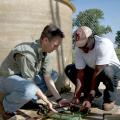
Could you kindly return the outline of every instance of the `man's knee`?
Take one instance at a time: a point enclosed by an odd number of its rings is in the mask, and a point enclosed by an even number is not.
[[[38,88],[35,84],[31,83],[31,84],[26,85],[24,89],[24,92],[23,93],[26,100],[30,100],[35,98],[36,96],[36,95]]]
[[[70,68],[70,65],[67,65],[64,70],[66,75],[68,75],[68,72]]]
[[[52,80],[55,82],[58,80],[58,73],[54,70],[52,70],[51,75]]]
[[[105,76],[109,78],[109,79],[113,79],[114,78],[114,74],[115,74],[113,69],[112,66],[106,65],[108,66],[105,66],[103,70],[102,71],[102,72],[104,75]]]
[[[75,64],[69,64],[71,65],[67,65],[65,69],[65,73],[66,75],[73,84],[76,84],[76,78],[77,74]]]
[[[103,84],[107,87],[105,88],[109,89],[113,91],[115,86],[116,88],[117,86],[117,79],[115,78],[115,74],[113,68],[110,66],[105,66],[103,70],[101,72],[97,77],[97,80],[103,82]]]
[[[76,71],[75,64],[70,64],[66,66],[64,72],[65,70],[65,74],[68,76],[73,72],[75,72]]]

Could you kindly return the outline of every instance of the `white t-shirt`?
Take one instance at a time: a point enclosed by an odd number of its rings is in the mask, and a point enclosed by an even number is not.
[[[120,66],[120,63],[117,56],[115,51],[114,48],[112,41],[106,38],[103,38],[95,35],[95,45],[93,49],[87,53],[85,53],[80,49],[77,47],[75,49],[75,64],[77,69],[84,69],[86,65],[87,65],[92,68],[95,68],[96,65],[104,65],[106,64],[113,65],[111,64],[115,65]]]

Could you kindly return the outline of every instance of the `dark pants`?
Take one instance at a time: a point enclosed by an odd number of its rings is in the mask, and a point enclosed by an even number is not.
[[[106,66],[97,77],[96,80],[96,87],[95,91],[99,90],[98,89],[98,85],[99,87],[100,82],[104,82],[102,83],[104,84],[106,88],[105,87],[104,93],[103,100],[104,98],[104,103],[108,103],[114,101],[115,101],[116,97],[116,93],[118,81],[116,75],[115,77],[115,72],[114,70],[115,66]],[[85,68],[85,72],[84,85],[82,91],[83,92],[85,97],[87,97],[90,91],[91,83],[91,81],[94,71],[95,70],[87,66]],[[76,76],[77,72],[76,71],[75,64],[71,64],[69,65],[65,68],[65,72],[67,76],[73,83],[74,84],[76,85]]]

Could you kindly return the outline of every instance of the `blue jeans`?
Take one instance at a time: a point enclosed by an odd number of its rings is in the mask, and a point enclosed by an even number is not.
[[[35,76],[35,82],[37,86],[41,89],[43,93],[47,93],[46,92],[48,89],[44,80],[43,74],[41,73],[39,73],[39,74]],[[51,77],[54,82],[56,82],[56,81],[58,78],[58,73],[56,71],[52,71],[51,73]]]
[[[37,86],[35,84],[31,81],[25,79],[17,75],[14,75],[7,78],[0,77],[0,91],[5,93],[6,94],[3,100],[4,111],[5,110],[7,112],[14,112],[16,111],[29,101],[35,98],[36,98],[37,87],[38,86],[44,93],[47,89],[47,87],[44,81],[43,77],[44,76],[40,74],[39,76],[38,74],[36,78],[35,76],[35,81],[37,85]],[[58,76],[57,72],[53,71],[51,74],[51,78],[52,77],[54,81],[56,80]]]

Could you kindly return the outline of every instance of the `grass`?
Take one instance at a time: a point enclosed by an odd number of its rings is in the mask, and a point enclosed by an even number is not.
[[[73,114],[75,113],[71,114],[73,113],[69,114],[60,114],[62,115],[58,114],[55,114],[50,117],[51,118],[54,120],[82,120],[80,112],[79,114]]]
[[[117,55],[120,61],[120,49],[117,48],[116,51]]]

